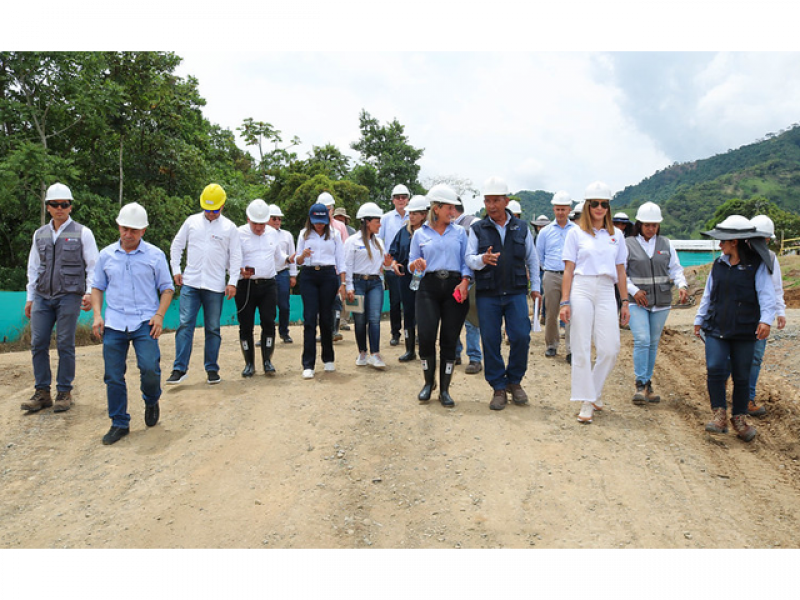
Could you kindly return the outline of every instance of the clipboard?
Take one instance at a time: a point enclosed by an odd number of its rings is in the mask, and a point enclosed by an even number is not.
[[[355,295],[353,302],[351,302],[345,298],[344,306],[344,310],[354,313],[360,314],[364,313],[364,295]]]

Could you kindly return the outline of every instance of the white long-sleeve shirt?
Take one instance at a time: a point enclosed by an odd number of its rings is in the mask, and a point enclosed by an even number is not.
[[[671,240],[667,239],[670,247],[670,261],[668,267],[668,273],[669,277],[679,288],[687,286],[683,268],[680,263],[677,252],[672,244]],[[635,238],[644,250],[649,258],[653,257],[655,251],[657,236],[652,236],[648,242],[642,235],[637,235]],[[640,289],[632,282],[629,276],[627,279],[627,288],[629,295],[634,296]],[[670,306],[649,306],[645,309],[655,312],[662,310],[669,310]]]
[[[284,253],[288,256],[295,254],[295,244],[293,236],[289,231],[282,229],[277,229],[276,232],[279,237],[279,242]],[[287,268],[289,269],[289,276],[296,276],[298,271],[297,266],[293,261],[292,263],[279,265],[277,269],[279,273]]]
[[[261,236],[253,233],[250,224],[246,223],[238,228],[241,246],[242,267],[252,267],[256,270],[250,279],[273,279],[277,273],[277,267],[285,265],[287,257],[281,245],[278,233],[268,225]]]
[[[786,317],[786,308],[784,295],[782,275],[777,256],[774,257],[773,264],[773,271],[771,275],[776,298],[776,317]]]
[[[306,230],[303,228],[298,236],[296,250],[298,258],[308,246],[312,251],[312,255],[303,260],[302,266],[308,267],[319,266],[335,266],[339,274],[345,272],[344,262],[343,243],[338,231],[330,228],[330,236],[327,240],[312,229],[306,240],[305,234]]]
[[[344,257],[346,276],[346,291],[354,291],[353,275],[382,275],[384,262],[384,247],[383,242],[377,235],[372,238],[378,244],[372,243],[370,247],[372,258],[370,259],[360,231],[348,238],[344,245]]]
[[[210,222],[202,212],[187,218],[172,242],[170,252],[170,264],[173,276],[183,273],[183,285],[218,292],[224,292],[226,285],[224,272],[228,271],[228,285],[235,286],[238,282],[241,264],[241,253],[239,233],[234,223],[222,215]],[[181,260],[184,249],[187,250],[186,269],[181,273]]]

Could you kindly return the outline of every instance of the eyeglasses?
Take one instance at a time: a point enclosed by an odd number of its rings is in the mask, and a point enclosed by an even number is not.
[[[596,208],[600,206],[605,209],[609,209],[611,204],[607,201],[591,200],[590,199],[589,204],[591,208]]]
[[[70,207],[72,203],[68,202],[64,202],[48,201],[47,203],[48,207],[65,209]]]

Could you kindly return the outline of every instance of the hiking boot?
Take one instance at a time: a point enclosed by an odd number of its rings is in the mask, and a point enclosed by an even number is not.
[[[646,385],[642,382],[636,381],[636,391],[632,399],[633,404],[638,405],[643,405],[647,402],[646,391]]]
[[[521,406],[524,405],[528,405],[528,397],[521,385],[517,383],[518,384],[508,384],[506,391],[511,394],[514,404]]]
[[[714,419],[706,424],[705,429],[707,432],[716,433],[728,433],[727,422],[727,414],[725,408],[716,408],[714,411]]]
[[[756,429],[747,423],[745,415],[735,415],[731,417],[731,423],[739,438],[746,442],[750,442],[756,435]]]
[[[507,393],[505,389],[498,389],[493,391],[493,396],[489,406],[490,410],[502,410],[506,407],[507,403]]]
[[[464,369],[465,374],[476,374],[482,372],[482,365],[480,361],[476,361],[470,360],[468,365]]]
[[[748,404],[748,416],[759,417],[766,415],[766,410],[764,406],[759,406],[751,399]]]
[[[106,435],[102,439],[103,445],[111,445],[115,443],[125,436],[129,435],[129,429],[112,426]]]
[[[71,408],[72,404],[72,400],[70,391],[63,391],[65,392],[58,391],[56,399],[54,405],[53,412],[63,412],[67,411]]]
[[[36,389],[32,397],[28,401],[21,403],[21,410],[25,410],[31,412],[36,412],[42,409],[53,406],[50,390],[48,389]]]
[[[647,381],[645,385],[645,397],[648,403],[659,403],[661,399],[659,395],[654,394],[652,387],[651,381]]]

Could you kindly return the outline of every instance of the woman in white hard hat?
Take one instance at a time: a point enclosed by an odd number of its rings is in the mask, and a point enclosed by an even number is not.
[[[631,237],[633,235],[633,224],[630,219],[628,215],[624,212],[618,212],[613,215],[612,220],[615,227],[623,232],[625,238]]]
[[[565,265],[562,286],[560,317],[565,322],[571,322],[572,383],[570,400],[582,403],[577,421],[585,424],[592,423],[594,411],[603,409],[601,394],[605,381],[615,364],[620,347],[619,326],[627,324],[630,316],[627,297],[624,299],[619,318],[614,293],[615,283],[624,298],[626,294],[625,265],[628,251],[622,233],[613,226],[610,208],[612,193],[608,185],[599,181],[588,185],[585,194],[585,201],[577,227],[567,233],[562,254]],[[593,340],[596,352],[595,365],[591,365],[591,347]]]
[[[759,406],[755,403],[756,389],[766,345],[766,339],[756,341],[753,360],[750,375],[748,412],[749,416],[764,416],[766,412],[765,406]],[[785,309],[786,311],[781,270],[775,252],[769,251],[769,255],[772,262],[772,272],[771,277],[776,297],[776,318],[778,330],[782,330],[786,324]],[[775,238],[773,221],[766,215],[754,216],[750,221],[757,231],[763,235],[767,244]]]
[[[688,300],[687,284],[677,253],[669,240],[660,235],[661,211],[659,206],[648,201],[638,208],[632,237],[625,239],[628,248],[627,275],[627,290],[630,303],[630,327],[634,340],[633,357],[635,381],[635,393],[632,400],[635,405],[660,402],[660,397],[653,392],[651,381],[661,334],[672,304],[672,282],[679,287],[679,300],[682,305]]]
[[[726,385],[729,374],[733,381],[731,423],[739,438],[748,442],[756,436],[756,430],[746,422],[749,396],[749,382],[756,341],[767,339],[775,313],[776,303],[774,288],[770,276],[771,265],[765,262],[769,257],[764,239],[747,218],[733,214],[704,235],[720,240],[722,255],[714,261],[695,319],[694,334],[704,339],[707,368],[707,386],[714,417],[704,428],[710,433],[724,433],[728,432],[727,419]]]
[[[391,265],[392,270],[400,279],[400,288],[402,300],[403,313],[405,345],[406,352],[398,358],[401,363],[416,359],[416,290],[411,287],[413,276],[408,267],[410,247],[413,236],[420,229],[427,218],[430,204],[426,197],[421,195],[415,195],[406,207],[409,217],[405,225],[399,229],[389,248],[389,253],[393,259]]]
[[[425,379],[425,383],[417,398],[421,401],[428,401],[435,386],[436,354],[437,331],[440,342],[440,403],[446,407],[453,407],[455,403],[449,393],[449,389],[455,364],[456,344],[469,309],[468,288],[473,275],[466,263],[467,234],[463,228],[451,225],[456,215],[455,205],[460,202],[454,189],[445,184],[436,184],[428,193],[427,197],[431,205],[428,219],[412,238],[409,259],[409,268],[413,273],[424,272],[416,297],[416,309],[420,354]]]
[[[344,246],[347,300],[352,303],[357,295],[363,299],[363,311],[354,313],[355,334],[359,355],[355,362],[357,366],[369,365],[382,371],[386,366],[380,354],[380,320],[384,297],[383,290],[383,270],[390,257],[385,256],[382,240],[377,236],[380,226],[383,212],[377,204],[370,202],[360,207],[355,217],[361,221],[360,230],[348,238]],[[369,357],[367,353],[367,338],[369,338]]]

